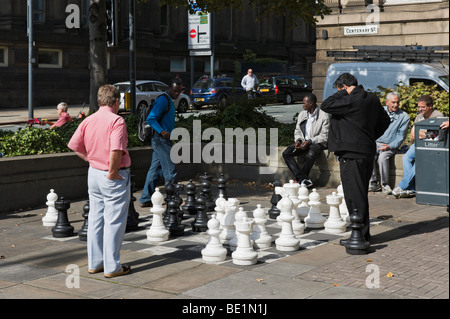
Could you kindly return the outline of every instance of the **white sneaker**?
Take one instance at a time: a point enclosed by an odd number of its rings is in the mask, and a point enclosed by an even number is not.
[[[387,184],[382,186],[382,190],[385,195],[389,195],[392,194],[392,190],[391,187]]]
[[[397,187],[392,191],[392,195],[393,195],[398,198],[400,195],[400,194],[404,192],[404,190],[399,187]]]

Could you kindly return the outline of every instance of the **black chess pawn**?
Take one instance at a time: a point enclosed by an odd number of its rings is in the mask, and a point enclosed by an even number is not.
[[[84,222],[79,232],[78,233],[79,239],[82,241],[87,241],[88,227],[88,219],[90,207],[89,205],[89,201],[88,199],[86,203],[83,207],[83,212],[82,217],[84,218]]]
[[[177,204],[178,214],[177,214],[180,224],[183,218],[184,212],[181,208],[182,202],[183,204],[183,199],[182,199],[180,194],[183,190],[184,192],[184,185],[182,184],[176,184],[175,186],[176,190],[175,195],[174,197]]]
[[[215,207],[215,203],[211,195],[211,183],[208,179],[204,178],[203,179],[200,186],[201,186],[201,193],[204,198],[205,198],[206,202],[205,201],[206,211],[209,212],[213,212]]]
[[[131,187],[131,193],[129,206],[127,220],[126,231],[134,231],[138,229],[139,219],[138,220],[139,215],[135,209],[134,204],[135,200],[136,202],[136,196],[135,198],[133,194],[135,188],[134,175],[130,175]]]
[[[219,176],[218,183],[219,194],[217,198],[216,199],[222,194],[224,199],[228,200],[228,197],[226,189],[226,180],[223,173]]]
[[[170,215],[168,211],[169,208],[168,203],[172,200],[174,200],[175,196],[176,189],[173,183],[169,181],[170,182],[166,183],[165,188],[166,198],[165,196],[164,200],[166,204],[166,209],[164,213],[163,214],[163,221],[165,225],[168,222]]]
[[[370,244],[363,236],[361,231],[363,227],[362,221],[362,217],[358,214],[358,210],[355,208],[353,213],[350,217],[350,223],[351,221],[350,228],[352,229],[350,237],[345,244],[347,254],[356,255],[369,254]]]
[[[68,214],[67,212],[70,207],[70,201],[66,200],[62,197],[59,200],[55,201],[55,207],[58,212],[58,216],[57,221],[55,225],[52,230],[53,237],[58,238],[62,238],[69,237],[74,235],[74,227],[70,225],[68,218]]]
[[[206,212],[206,199],[204,196],[200,195],[197,198],[197,214],[194,221],[191,223],[193,232],[203,232],[207,231],[208,227],[207,226],[208,218]]]
[[[168,221],[166,225],[166,229],[168,229],[171,236],[180,236],[184,235],[184,228],[185,226],[179,223],[178,212],[179,211],[177,201],[173,199],[169,201],[168,202],[168,211],[169,217]]]
[[[186,186],[186,191],[187,197],[185,202],[182,208],[185,214],[194,215],[196,215],[197,211],[196,206],[196,186],[191,179],[190,181]]]
[[[274,219],[275,219],[279,216],[281,211],[278,209],[277,205],[279,201],[282,198],[281,195],[275,193],[276,186],[277,187],[282,187],[282,185],[281,181],[277,180],[275,180],[273,184],[273,194],[271,198],[270,202],[272,205],[268,212],[269,218]]]

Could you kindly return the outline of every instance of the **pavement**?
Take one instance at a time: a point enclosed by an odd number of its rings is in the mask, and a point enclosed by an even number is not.
[[[129,274],[111,279],[105,278],[102,273],[92,275],[87,272],[86,243],[75,237],[54,239],[50,227],[42,226],[42,217],[48,212],[44,199],[42,208],[12,212],[0,215],[0,299],[147,299],[178,300],[179,310],[186,305],[214,301],[258,299],[258,303],[266,304],[278,299],[449,299],[449,216],[446,207],[416,204],[415,198],[398,199],[378,193],[369,193],[371,219],[377,221],[371,228],[372,237],[370,253],[365,255],[349,255],[339,243],[339,239],[331,240],[313,248],[302,248],[294,254],[288,254],[271,262],[258,261],[257,265],[245,266],[236,266],[232,262],[217,264],[206,263],[199,259],[185,258],[183,254],[170,254],[166,256],[143,250],[136,250],[131,238],[148,230],[148,224],[135,232],[127,232],[121,253],[121,262],[129,264],[132,269]],[[238,198],[246,211],[252,212],[258,203],[269,208],[272,191],[266,185],[258,185],[234,180],[228,188],[228,196]],[[81,229],[84,220],[82,216],[84,201],[72,202],[68,212],[69,220],[76,232]],[[321,211],[325,216],[330,211],[324,197],[334,190],[327,188],[317,188],[321,198]],[[134,202],[141,223],[151,216],[149,208],[142,208]],[[77,287],[72,275],[79,275]],[[134,194],[138,199],[141,193],[138,189]],[[73,272],[70,267],[76,267],[77,273]]]

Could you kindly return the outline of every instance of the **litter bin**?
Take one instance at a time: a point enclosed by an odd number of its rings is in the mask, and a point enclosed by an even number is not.
[[[449,135],[448,129],[444,130],[440,130],[440,125],[445,121],[449,120],[448,116],[447,118],[432,118],[415,123],[415,167],[416,203],[443,206],[449,206],[449,143],[448,139]]]

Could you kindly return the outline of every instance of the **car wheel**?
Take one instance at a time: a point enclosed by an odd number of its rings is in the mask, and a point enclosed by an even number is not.
[[[284,104],[292,104],[293,100],[292,101],[292,97],[289,93],[285,95],[284,100]]]
[[[222,96],[219,100],[218,103],[220,108],[221,107],[226,107],[227,103],[227,98],[226,96]]]
[[[184,113],[186,112],[188,108],[188,104],[186,99],[183,99],[179,101],[177,111],[179,113]]]
[[[147,107],[148,106],[146,102],[140,102],[137,107],[136,112],[136,114],[140,115]]]

